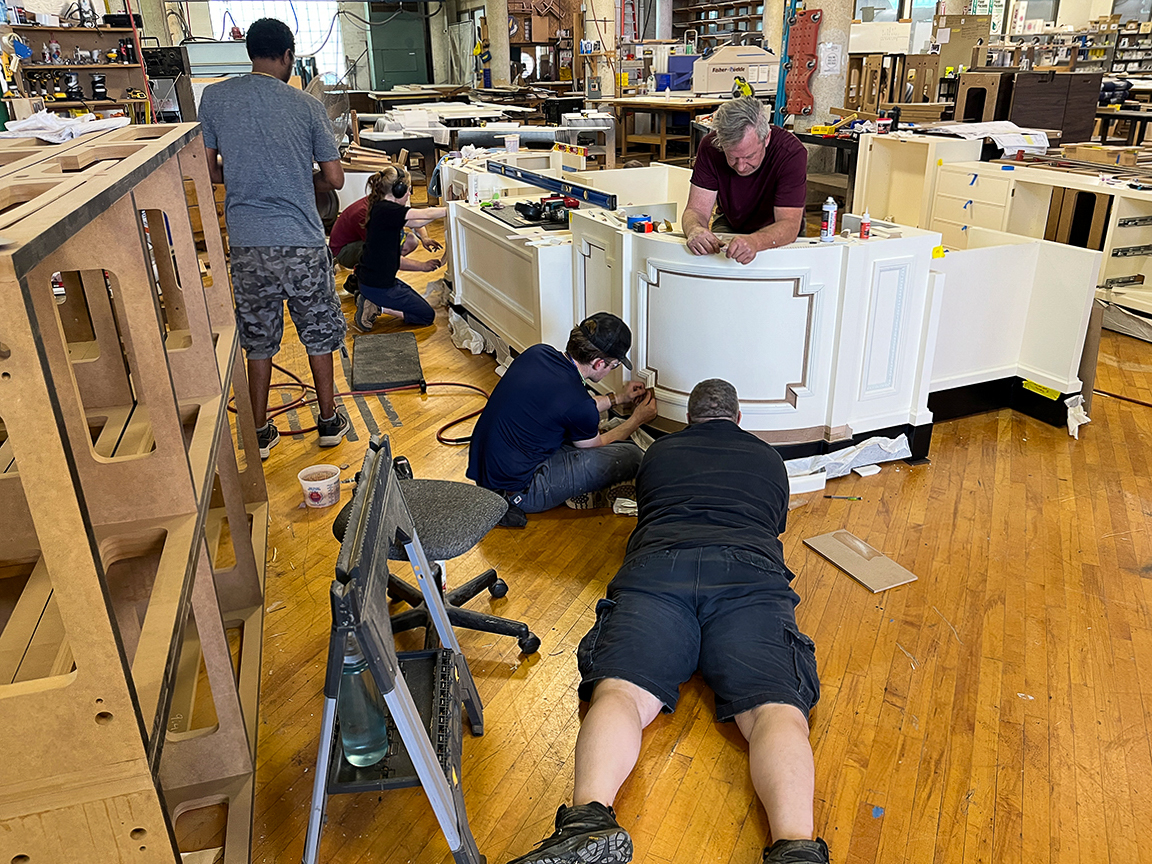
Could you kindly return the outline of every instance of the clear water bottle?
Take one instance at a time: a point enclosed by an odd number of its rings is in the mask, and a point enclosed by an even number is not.
[[[340,733],[345,757],[355,767],[368,767],[381,761],[388,753],[387,711],[383,699],[368,667],[367,661],[355,637],[349,633],[346,640],[341,683],[337,703]]]

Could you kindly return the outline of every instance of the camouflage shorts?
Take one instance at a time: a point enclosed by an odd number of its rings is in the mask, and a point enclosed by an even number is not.
[[[327,247],[247,247],[231,246],[231,272],[240,342],[250,359],[270,359],[278,352],[283,332],[283,308],[286,300],[299,337],[310,355],[330,354],[343,346],[347,326],[336,293],[331,257]]]

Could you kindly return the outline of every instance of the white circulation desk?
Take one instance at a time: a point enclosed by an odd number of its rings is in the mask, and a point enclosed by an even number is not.
[[[872,435],[909,434],[914,458],[927,455],[933,420],[1010,406],[1060,425],[1067,416],[1063,398],[1081,391],[1078,374],[1102,253],[976,227],[967,232],[968,248],[942,254],[940,233],[902,226],[890,236],[821,243],[813,238],[761,253],[746,267],[718,255],[692,256],[678,233],[637,234],[609,211],[587,206],[572,213],[568,231],[511,228],[475,206],[456,201],[448,206],[454,302],[518,352],[541,341],[562,348],[574,323],[597,311],[610,311],[633,329],[632,374],[656,390],[662,426],[684,423],[688,393],[698,381],[716,376],[732,381],[740,395],[744,427],[798,455],[829,450]],[[645,213],[675,225],[687,195],[688,171],[663,166],[565,175],[618,194],[624,214]],[[620,388],[625,370],[620,369],[600,384],[602,390]]]

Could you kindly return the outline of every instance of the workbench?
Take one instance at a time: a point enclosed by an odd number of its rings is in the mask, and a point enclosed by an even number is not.
[[[694,159],[695,149],[690,128],[691,121],[698,116],[711,113],[728,99],[717,97],[672,96],[638,96],[592,100],[597,105],[606,106],[616,114],[618,126],[617,139],[620,146],[620,158],[626,161],[630,156],[647,155],[661,162],[668,161],[667,150],[668,142],[685,142],[688,146],[688,157],[675,157],[677,161]],[[689,114],[689,134],[670,134],[668,128],[670,115],[683,113]],[[635,133],[635,116],[638,112],[653,115],[653,131],[646,133]],[[630,151],[629,144],[648,144],[650,149],[642,151]]]
[[[1129,125],[1128,133],[1125,139],[1125,145],[1140,145],[1144,140],[1148,124],[1152,121],[1152,111],[1126,110],[1097,110],[1095,116],[1100,122],[1100,134],[1099,139],[1101,144],[1107,144],[1110,130],[1114,121],[1127,121]]]

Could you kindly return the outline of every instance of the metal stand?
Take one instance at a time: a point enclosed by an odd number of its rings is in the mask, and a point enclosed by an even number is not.
[[[462,706],[467,712],[473,734],[483,733],[482,707],[476,687],[448,619],[439,591],[430,579],[433,570],[424,554],[391,466],[390,448],[386,437],[381,441],[374,438],[365,458],[330,594],[333,622],[325,681],[322,726],[303,864],[316,864],[328,795],[418,785],[424,789],[457,864],[485,864],[469,828],[461,787]],[[391,716],[389,755],[380,764],[359,770],[345,761],[338,737],[337,699],[342,673],[343,646],[348,633],[356,636]],[[431,617],[444,649],[396,655],[388,611],[388,554],[393,545],[405,548]],[[411,691],[405,674],[413,678]]]

